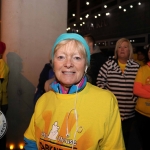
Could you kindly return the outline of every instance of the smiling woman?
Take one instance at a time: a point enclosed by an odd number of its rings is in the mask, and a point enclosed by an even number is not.
[[[36,104],[34,113],[31,120],[30,124],[24,135],[24,139],[26,144],[25,147],[26,150],[35,149],[52,149],[50,148],[59,149],[70,149],[89,150],[112,149],[125,150],[124,145],[122,134],[120,118],[117,101],[114,95],[110,92],[99,88],[87,82],[85,74],[86,69],[90,62],[90,51],[88,46],[86,42],[83,37],[78,34],[72,33],[64,33],[57,38],[52,49],[52,61],[53,69],[55,73],[55,79],[51,84],[51,90],[40,97]]]

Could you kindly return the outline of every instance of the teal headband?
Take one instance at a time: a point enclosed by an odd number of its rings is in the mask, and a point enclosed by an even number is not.
[[[51,55],[52,60],[54,57],[54,50],[58,43],[59,44],[61,41],[69,39],[73,39],[79,41],[81,44],[82,42],[82,44],[84,47],[86,51],[87,58],[88,62],[89,65],[90,63],[90,50],[88,45],[87,44],[87,43],[83,37],[78,34],[74,33],[63,33],[65,34],[61,34],[56,40],[52,48]]]

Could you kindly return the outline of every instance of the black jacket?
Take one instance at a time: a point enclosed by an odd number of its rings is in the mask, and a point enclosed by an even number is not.
[[[91,79],[91,83],[94,85],[98,85],[96,83],[99,70],[102,65],[107,61],[107,57],[101,52],[97,52],[99,53],[95,53],[91,55],[90,65],[87,70],[87,74],[90,78]]]

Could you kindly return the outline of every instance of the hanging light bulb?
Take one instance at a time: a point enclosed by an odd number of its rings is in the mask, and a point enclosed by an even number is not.
[[[107,8],[107,5],[104,5],[104,8]]]
[[[130,8],[133,8],[133,5],[130,5]]]
[[[86,5],[89,5],[91,3],[87,2],[86,1]]]

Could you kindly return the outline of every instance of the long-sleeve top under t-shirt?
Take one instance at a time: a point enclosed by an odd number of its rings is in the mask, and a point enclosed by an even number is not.
[[[127,60],[127,61],[124,72],[122,72],[119,65],[118,64],[118,60],[113,58],[109,58],[107,62],[100,68],[99,73],[97,79],[97,86],[111,91],[116,97],[118,101],[119,108],[122,120],[131,118],[135,116],[135,107],[137,98],[138,97],[133,94],[133,88],[134,82],[137,72],[139,68],[139,64],[132,60],[133,59]]]
[[[145,65],[141,67],[140,68],[138,71],[135,81],[134,86],[134,95],[135,93],[138,97],[138,99],[137,104],[135,109],[140,113],[148,117],[150,117],[150,63],[149,65]]]

